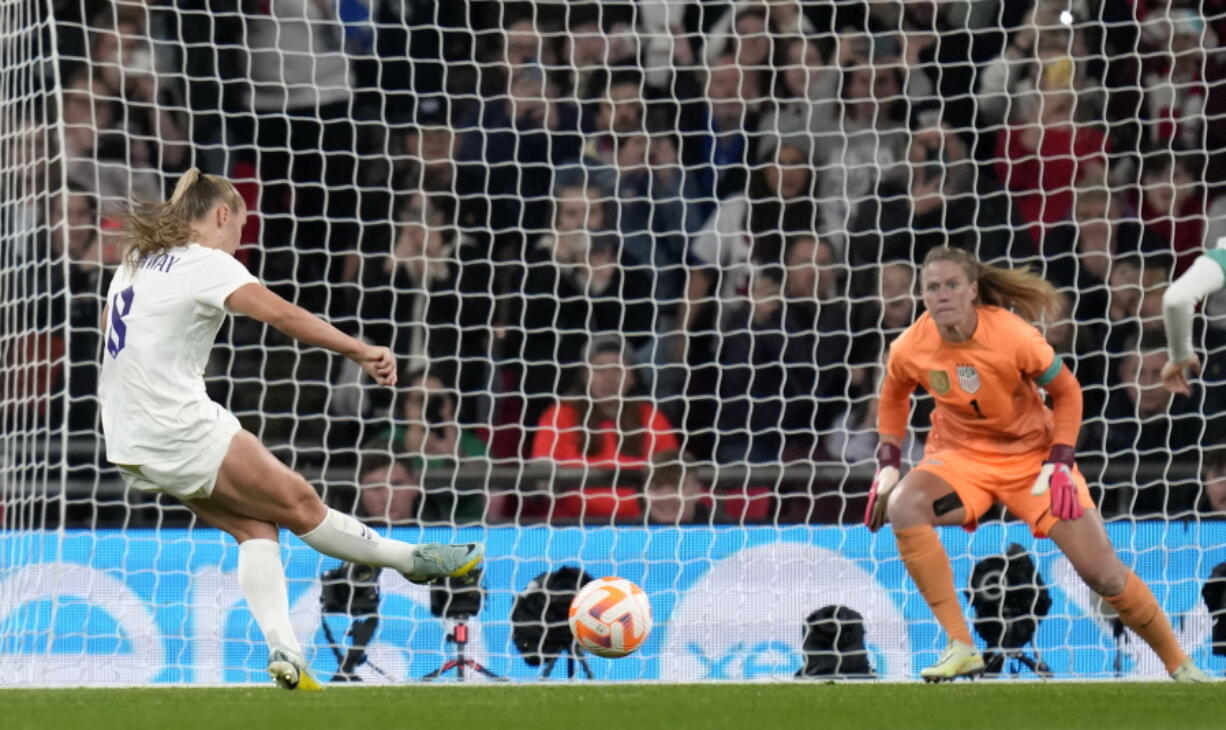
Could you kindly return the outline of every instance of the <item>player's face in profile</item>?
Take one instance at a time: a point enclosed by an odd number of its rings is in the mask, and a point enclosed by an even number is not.
[[[237,249],[240,243],[243,229],[245,225],[248,214],[245,204],[240,203],[238,210],[230,208],[231,214],[223,225],[223,230],[225,250],[230,253],[234,253]]]
[[[953,261],[937,260],[924,267],[922,277],[922,290],[924,304],[935,322],[940,326],[952,327],[964,323],[971,317],[977,293],[977,284],[970,281],[962,266]]]

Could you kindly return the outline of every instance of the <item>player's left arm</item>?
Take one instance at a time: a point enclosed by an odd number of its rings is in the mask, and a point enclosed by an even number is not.
[[[225,303],[229,309],[268,324],[297,340],[306,344],[326,348],[351,359],[358,364],[381,385],[395,385],[397,380],[395,359],[389,348],[372,346],[342,332],[327,322],[301,307],[288,301],[258,282],[251,282],[237,288],[226,298]]]
[[[1061,520],[1075,520],[1081,517],[1082,509],[1072,472],[1075,467],[1075,448],[1078,438],[1083,411],[1083,398],[1080,384],[1038,329],[1018,319],[1016,336],[1010,338],[1015,344],[1016,363],[1022,375],[1046,390],[1050,397],[1054,423],[1054,429],[1050,450],[1032,487],[1032,495],[1051,494],[1051,512]]]
[[[1216,259],[1207,254],[1197,258],[1189,269],[1169,286],[1163,296],[1163,315],[1168,344],[1168,361],[1164,364],[1160,376],[1164,386],[1172,392],[1190,396],[1191,389],[1187,373],[1198,374],[1200,369],[1200,362],[1193,348],[1192,327],[1196,305],[1210,295],[1226,286],[1226,273]],[[1215,249],[1217,256],[1223,252],[1219,249]]]
[[[1032,488],[1032,494],[1037,496],[1050,491],[1052,504],[1051,509],[1054,515],[1063,520],[1076,520],[1083,514],[1072,473],[1075,466],[1075,446],[1077,442],[1083,411],[1083,397],[1080,385],[1075,376],[1057,359],[1054,364],[1059,365],[1056,375],[1046,382],[1035,381],[1046,389],[1051,399],[1054,424],[1053,440],[1049,453]]]

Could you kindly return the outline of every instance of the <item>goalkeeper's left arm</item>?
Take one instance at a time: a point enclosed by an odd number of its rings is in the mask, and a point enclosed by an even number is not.
[[[1187,372],[1199,373],[1200,363],[1193,349],[1192,336],[1192,324],[1196,305],[1206,297],[1226,286],[1226,274],[1220,261],[1226,261],[1226,250],[1219,248],[1210,253],[1200,256],[1187,271],[1169,286],[1163,297],[1163,313],[1168,343],[1168,361],[1162,368],[1161,379],[1168,390],[1185,395],[1191,394]],[[1219,245],[1226,244],[1226,238],[1219,239]]]

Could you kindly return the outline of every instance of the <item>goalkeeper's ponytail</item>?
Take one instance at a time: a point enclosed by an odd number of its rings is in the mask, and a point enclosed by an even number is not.
[[[936,261],[950,261],[962,267],[970,281],[978,283],[978,303],[1011,309],[1030,321],[1037,321],[1044,317],[1057,318],[1062,315],[1062,299],[1053,285],[1032,271],[1008,269],[981,263],[970,253],[961,249],[946,246],[931,249],[924,259],[924,267]]]

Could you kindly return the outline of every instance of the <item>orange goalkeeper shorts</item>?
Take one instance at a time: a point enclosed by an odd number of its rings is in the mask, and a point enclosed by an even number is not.
[[[966,450],[947,449],[926,455],[914,469],[940,477],[954,489],[966,509],[966,517],[963,527],[972,532],[977,526],[979,518],[996,502],[1002,502],[1010,512],[1028,524],[1036,537],[1045,537],[1048,531],[1058,520],[1051,512],[1051,494],[1032,495],[1031,490],[1048,454],[1048,450],[1012,455],[989,455]],[[1096,508],[1084,477],[1075,466],[1072,474],[1083,509]]]

